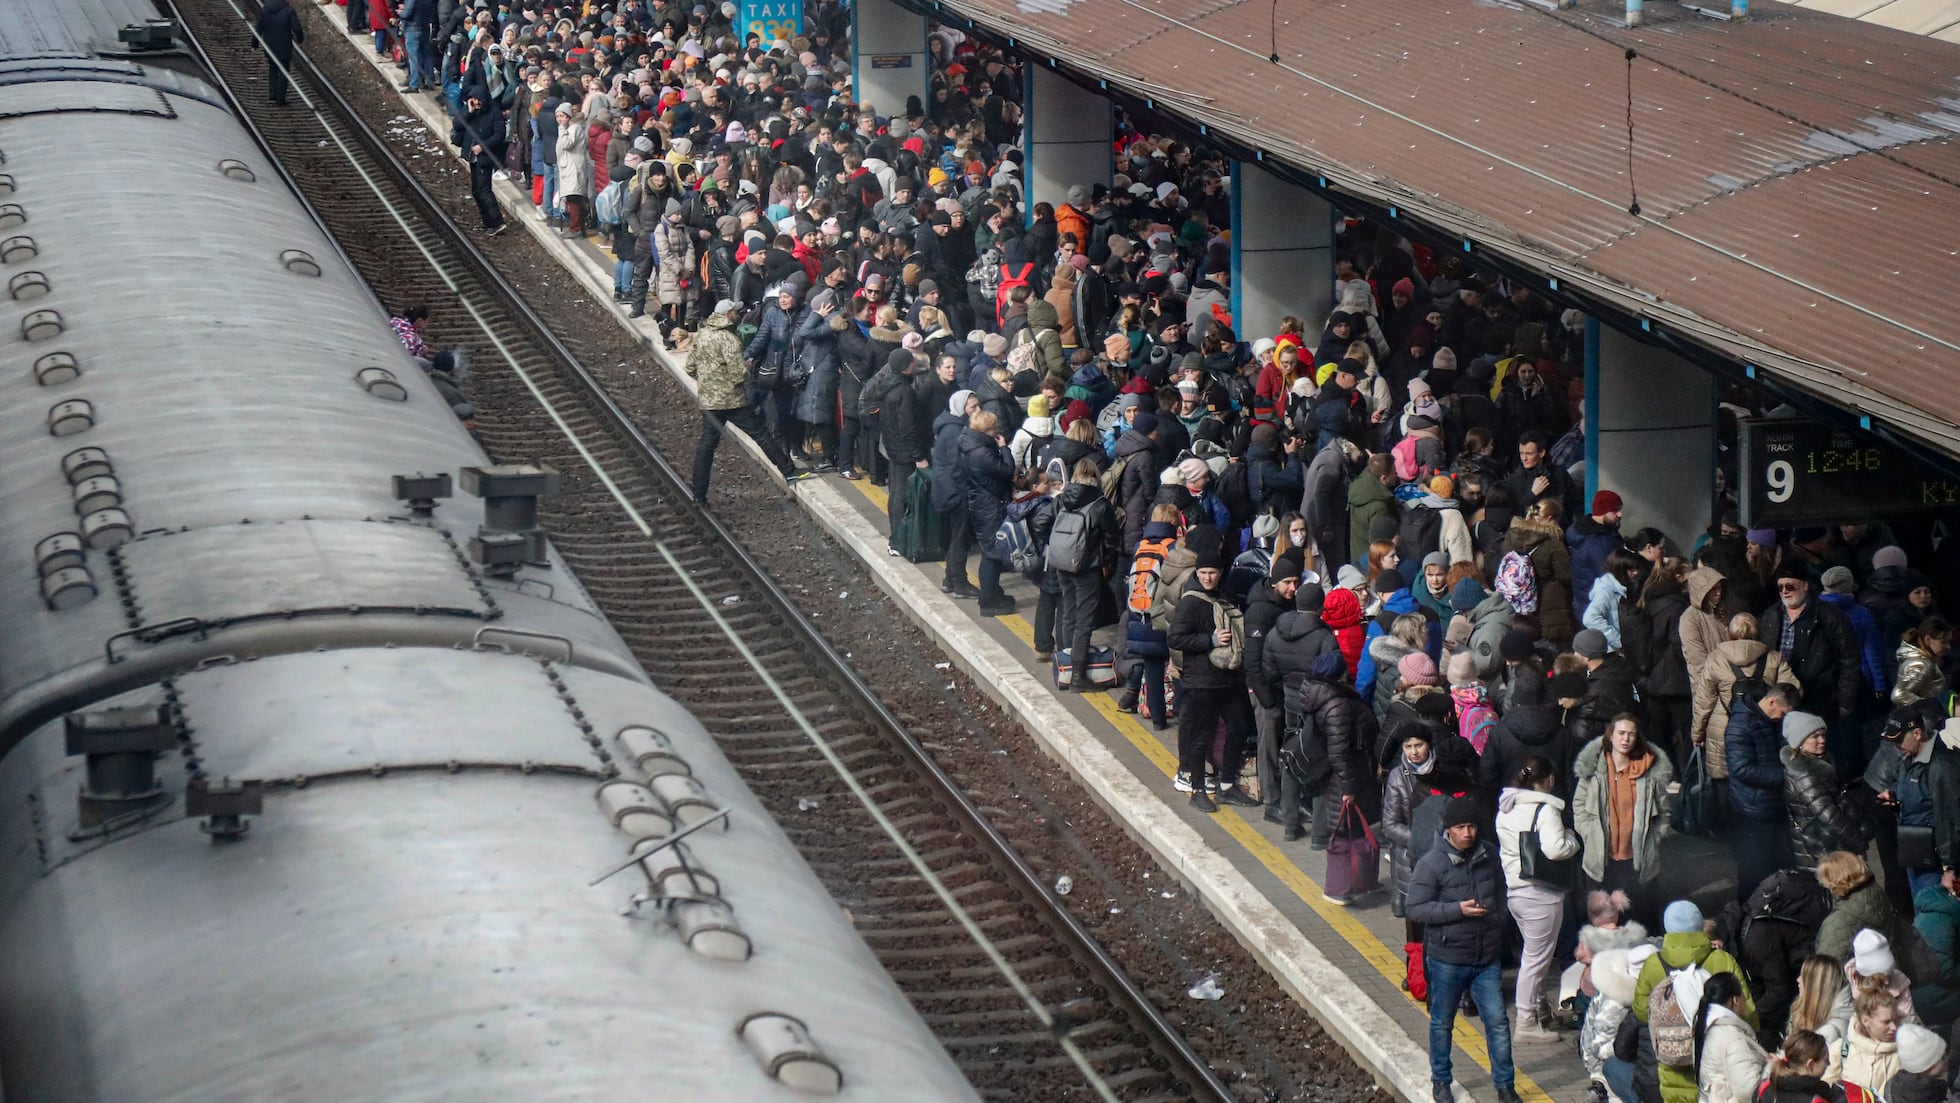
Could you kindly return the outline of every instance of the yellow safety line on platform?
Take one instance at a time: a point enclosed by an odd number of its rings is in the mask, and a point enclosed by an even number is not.
[[[1348,909],[1329,903],[1321,887],[1235,808],[1223,805],[1214,820],[1246,850],[1314,912],[1412,1003],[1423,1006],[1401,989],[1406,962]],[[1142,725],[1136,716],[1121,711],[1106,694],[1087,694],[1087,701],[1168,779],[1177,773],[1176,754],[1158,734]],[[1469,1016],[1458,1016],[1454,1030],[1455,1043],[1487,1074],[1492,1065],[1483,1034],[1473,1026]],[[1026,646],[1033,650],[1033,623],[1017,613],[994,618]],[[1521,1071],[1515,1073],[1515,1087],[1522,1099],[1534,1103],[1553,1103],[1552,1097]],[[884,511],[887,497],[885,491],[863,479],[850,483]]]

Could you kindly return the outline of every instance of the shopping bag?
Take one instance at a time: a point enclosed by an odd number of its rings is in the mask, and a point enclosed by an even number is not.
[[[1330,897],[1354,898],[1380,889],[1380,847],[1358,805],[1350,801],[1344,801],[1328,848],[1325,894]]]
[[[1698,835],[1711,834],[1717,826],[1714,822],[1716,794],[1714,781],[1707,774],[1704,764],[1702,747],[1698,745],[1691,750],[1678,777],[1679,787],[1672,811],[1672,828],[1679,833]]]
[[[906,505],[898,525],[892,534],[892,546],[906,560],[915,563],[943,560],[946,554],[946,539],[943,516],[931,507],[932,492],[930,474],[924,469],[913,468],[908,481]]]

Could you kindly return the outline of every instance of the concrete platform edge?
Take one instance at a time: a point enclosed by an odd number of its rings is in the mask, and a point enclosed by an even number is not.
[[[797,483],[792,494],[825,530],[861,560],[877,582],[979,687],[1002,706],[1168,870],[1193,889],[1213,914],[1385,1089],[1412,1103],[1429,1103],[1428,1054],[1263,894],[1258,892],[1164,800],[1162,783],[1147,783],[1128,768],[1039,682],[1008,649],[990,637],[910,564],[887,555],[885,535],[864,519],[838,486],[823,478]],[[611,274],[535,218],[529,197],[515,182],[499,181],[494,187],[511,225],[526,230],[594,296],[611,296]],[[663,347],[656,327],[614,308],[614,316],[691,395],[698,389],[677,357]],[[403,95],[403,104],[447,146],[448,124],[432,99]],[[346,36],[359,53],[393,85],[392,65],[377,58],[364,37]],[[755,443],[731,427],[730,434],[766,472],[775,477]],[[1472,1097],[1458,1084],[1455,1097],[1467,1103]]]

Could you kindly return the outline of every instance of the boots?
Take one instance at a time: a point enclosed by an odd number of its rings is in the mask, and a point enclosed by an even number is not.
[[[1512,1032],[1513,1040],[1520,1043],[1543,1043],[1560,1041],[1562,1037],[1559,1033],[1550,1029],[1541,1021],[1537,1012],[1520,1010],[1518,1014],[1518,1021]]]

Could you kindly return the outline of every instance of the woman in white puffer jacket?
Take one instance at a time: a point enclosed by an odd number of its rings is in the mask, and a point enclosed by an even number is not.
[[[1558,778],[1549,760],[1537,755],[1528,757],[1510,786],[1502,791],[1496,825],[1501,859],[1507,882],[1507,905],[1524,938],[1514,997],[1518,1017],[1513,1038],[1525,1042],[1557,1040],[1558,1036],[1539,1016],[1539,987],[1548,974],[1571,882],[1554,883],[1542,877],[1527,879],[1521,871],[1524,839],[1533,836],[1541,857],[1575,872],[1581,840],[1565,823],[1566,802],[1551,793]]]

